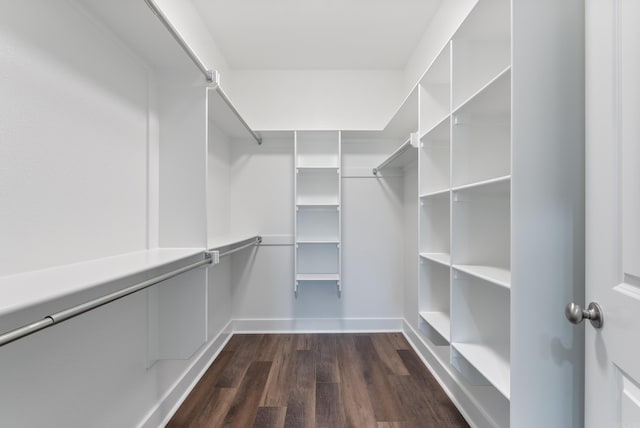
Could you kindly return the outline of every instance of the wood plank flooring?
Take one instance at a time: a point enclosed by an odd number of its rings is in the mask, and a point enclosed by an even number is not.
[[[468,427],[466,422],[408,344],[401,333],[382,333],[378,334],[294,334],[234,335],[169,422],[168,427],[227,427],[294,428],[305,427],[330,428],[353,427],[359,428]]]

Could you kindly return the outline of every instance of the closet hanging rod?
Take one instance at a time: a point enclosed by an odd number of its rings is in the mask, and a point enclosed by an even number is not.
[[[159,9],[154,0],[144,0],[147,5],[158,18],[164,26],[187,54],[204,75],[207,82],[212,83],[214,82],[214,74],[212,70],[208,69],[200,58],[187,43],[167,18],[165,14]]]
[[[213,71],[212,77],[215,84],[213,87],[218,94],[239,120],[260,146],[262,143],[262,138],[253,131],[240,114],[227,96],[222,89],[219,83],[219,75],[217,71]]]
[[[219,253],[217,257],[220,258],[229,255],[247,248],[252,246],[256,246],[262,243],[262,236],[256,236],[251,238],[231,244],[210,249],[209,250],[210,253],[218,252]],[[234,245],[240,245],[224,252],[219,252],[221,249],[236,246]],[[215,255],[214,258],[215,261]]]
[[[55,313],[45,317],[40,320],[24,326],[15,329],[0,335],[0,346],[2,346],[72,318],[132,294],[179,275],[183,273],[205,265],[211,264],[212,260],[209,255],[205,255],[205,259],[137,284],[89,301]]]
[[[385,167],[396,159],[409,149],[409,148],[414,146],[411,138],[410,138],[397,149],[385,160],[377,167],[372,170],[374,175],[377,175],[379,171]]]

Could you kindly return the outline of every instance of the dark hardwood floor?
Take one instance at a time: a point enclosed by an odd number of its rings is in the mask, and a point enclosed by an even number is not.
[[[400,333],[383,333],[379,334],[296,334],[234,335],[170,421],[168,427],[355,427],[359,428],[464,427],[468,425]]]

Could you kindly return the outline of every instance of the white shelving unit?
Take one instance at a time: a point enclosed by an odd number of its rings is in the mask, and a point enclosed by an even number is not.
[[[559,42],[568,53],[580,49],[581,38],[547,39],[546,49],[531,49],[531,40],[540,40],[540,16],[557,16],[558,10],[547,5],[506,0],[478,0],[455,34],[435,58],[419,82],[419,318],[419,326],[430,352],[445,368],[458,374],[469,396],[497,427],[526,426],[536,418],[535,411],[550,401],[550,395],[561,401],[562,381],[568,376],[551,357],[535,355],[543,337],[563,336],[567,342],[576,342],[557,309],[548,311],[544,323],[524,315],[526,308],[561,305],[567,289],[577,285],[563,284],[561,278],[581,278],[584,266],[565,262],[569,244],[579,253],[584,243],[570,232],[582,226],[583,172],[580,161],[584,155],[580,120],[573,126],[560,118],[564,115],[555,105],[564,105],[565,98],[556,91],[571,84],[575,75],[580,80],[580,58],[559,58],[556,54]],[[564,407],[544,416],[548,426],[560,426],[574,410]],[[564,33],[566,24],[579,34],[581,30],[567,12],[554,29]],[[567,89],[573,106],[580,111],[579,89]],[[512,68],[512,42],[517,44],[517,60]],[[578,16],[582,7],[575,1],[571,4]],[[565,238],[555,236],[564,228]],[[544,80],[536,73],[544,69]]]
[[[341,219],[340,211],[341,205],[341,136],[339,131],[296,131],[295,136],[295,178],[294,183],[295,217],[295,242],[294,263],[295,269],[294,292],[297,297],[299,286],[306,283],[335,284],[339,296],[341,292]]]

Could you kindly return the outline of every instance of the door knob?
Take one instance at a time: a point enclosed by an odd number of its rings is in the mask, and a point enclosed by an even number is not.
[[[601,308],[597,303],[591,302],[587,309],[582,309],[578,304],[571,302],[565,308],[565,316],[570,322],[577,325],[585,319],[589,320],[594,328],[599,329],[603,327],[603,312]]]

